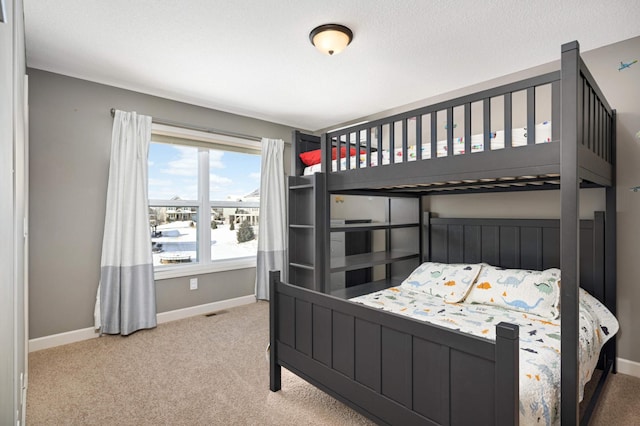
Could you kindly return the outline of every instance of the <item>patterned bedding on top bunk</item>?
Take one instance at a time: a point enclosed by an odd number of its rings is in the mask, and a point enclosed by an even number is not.
[[[536,125],[535,136],[535,144],[551,142],[551,121],[546,121]],[[512,146],[515,147],[527,145],[527,132],[526,128],[518,128],[512,130]],[[414,144],[407,148],[407,160],[402,159],[402,148],[394,148],[394,154],[395,158],[394,163],[416,160],[416,148]],[[492,151],[504,148],[504,130],[499,130],[490,134],[491,146]],[[367,166],[365,150],[361,150],[359,157],[360,168],[373,167],[378,166],[378,158],[377,153],[372,153],[369,166]],[[471,136],[471,152],[483,152],[484,142],[482,133]],[[317,155],[317,163],[305,162],[307,165],[304,170],[304,175],[311,175],[321,171],[320,155]],[[464,154],[465,145],[464,138],[459,137],[453,139],[454,155]],[[448,155],[447,150],[447,140],[442,140],[437,142],[437,157],[444,157]],[[431,149],[429,144],[421,146],[422,159],[429,159],[431,156]],[[358,158],[354,148],[349,158],[350,163],[350,169],[355,169]],[[390,164],[390,151],[384,148],[382,156],[382,165]],[[346,170],[347,157],[342,150],[340,170]],[[337,170],[337,161],[335,154],[332,163],[332,172]]]
[[[495,325],[502,321],[519,325],[520,357],[520,399],[519,408],[521,425],[555,425],[560,423],[560,342],[559,293],[560,273],[558,269],[535,271],[497,268],[486,264],[458,265],[427,262],[421,265],[399,286],[350,299],[355,302],[489,339],[495,341]],[[597,363],[602,346],[618,331],[618,322],[606,307],[584,290],[580,289],[579,315],[580,319],[579,351],[580,365],[580,401],[583,397],[584,385],[589,381]]]

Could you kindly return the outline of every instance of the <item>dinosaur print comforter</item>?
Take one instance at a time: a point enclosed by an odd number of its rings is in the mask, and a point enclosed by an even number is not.
[[[492,340],[495,340],[495,325],[502,321],[517,324],[520,328],[520,425],[555,425],[560,423],[560,320],[549,320],[542,317],[497,306],[463,303],[445,303],[443,299],[405,287],[399,286],[350,299],[355,302],[403,315]],[[618,321],[603,305],[584,290],[580,289],[580,400],[582,400],[584,386],[590,379],[597,362],[601,348],[618,330]]]

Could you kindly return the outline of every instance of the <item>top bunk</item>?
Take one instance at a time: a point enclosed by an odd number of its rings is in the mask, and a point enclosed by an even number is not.
[[[293,151],[293,165],[297,177],[322,172],[326,180],[326,189],[332,193],[385,192],[432,194],[505,191],[537,189],[558,189],[562,174],[572,176],[581,187],[607,187],[613,185],[615,150],[615,114],[580,56],[578,42],[562,45],[561,70],[548,73],[376,120],[329,132],[319,136],[297,135]]]

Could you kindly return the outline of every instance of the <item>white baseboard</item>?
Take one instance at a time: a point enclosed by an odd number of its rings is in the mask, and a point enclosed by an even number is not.
[[[38,338],[30,339],[29,342],[29,352],[32,352],[40,350],[85,340],[91,339],[99,336],[99,333],[92,327],[81,329]]]
[[[160,324],[167,322],[210,313],[256,302],[255,295],[249,295],[240,297],[186,308],[159,313],[157,315],[157,323]],[[33,352],[58,346],[99,337],[99,333],[92,327],[81,329],[33,339],[29,339],[29,352]]]
[[[640,378],[640,363],[638,362],[628,360],[621,358],[617,358],[617,372],[629,375]]]
[[[157,314],[157,320],[158,324],[165,323],[171,321],[182,319],[198,315],[202,315],[218,311],[257,302],[254,294],[231,299],[225,300],[171,311],[169,311]]]

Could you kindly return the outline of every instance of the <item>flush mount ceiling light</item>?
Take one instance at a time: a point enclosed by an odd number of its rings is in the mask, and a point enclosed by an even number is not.
[[[330,55],[333,55],[341,52],[353,39],[353,34],[351,30],[343,25],[335,24],[326,24],[317,27],[311,31],[309,37],[312,44],[323,53]]]

